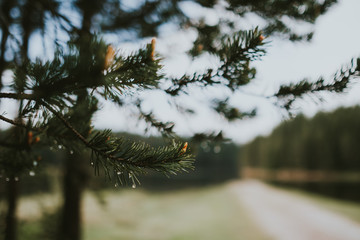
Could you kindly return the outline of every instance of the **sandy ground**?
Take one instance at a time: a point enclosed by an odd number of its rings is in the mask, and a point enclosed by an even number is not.
[[[241,202],[248,209],[249,213],[264,231],[275,240],[360,240],[360,224],[352,221],[344,217],[328,211],[313,203],[297,197],[257,181],[252,181],[241,181],[232,183],[230,187],[238,197]]]

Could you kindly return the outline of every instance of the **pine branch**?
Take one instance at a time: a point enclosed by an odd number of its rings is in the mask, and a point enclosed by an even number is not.
[[[210,141],[213,142],[223,142],[228,141],[231,139],[224,138],[222,131],[221,131],[217,133],[213,132],[209,133],[196,133],[192,138],[193,141],[196,142]]]
[[[175,174],[178,172],[187,172],[188,169],[193,169],[194,156],[186,151],[187,143],[173,143],[173,145],[162,147],[154,148],[144,143],[138,143],[123,139],[124,138],[108,138],[106,132],[99,132],[91,140],[92,144],[96,144],[98,148],[107,153],[111,158],[100,155],[93,151],[92,163],[96,174],[99,174],[99,169],[101,165],[105,171],[105,175],[110,179],[115,177],[121,185],[124,180],[128,179],[128,175],[133,180],[140,174],[145,174],[148,170],[152,170],[164,173],[165,174]]]
[[[196,84],[200,86],[211,86],[217,84],[221,84],[226,86],[233,91],[239,87],[248,83],[255,77],[256,70],[250,67],[250,62],[258,59],[265,54],[265,50],[261,48],[265,43],[264,40],[265,38],[257,28],[250,31],[241,31],[231,36],[225,36],[219,47],[213,50],[211,53],[217,56],[222,64],[216,69],[208,69],[206,73],[202,74],[194,74],[192,77],[186,74],[178,79],[174,78],[170,79],[171,87],[164,91],[172,96],[177,96],[181,92],[185,92],[183,89],[189,85]]]
[[[25,100],[25,99],[29,100],[33,100],[35,99],[35,95],[31,94],[19,93],[8,93],[0,92],[0,98],[6,98],[20,100]]]
[[[213,79],[219,74],[213,74],[213,70],[212,69],[208,69],[206,73],[202,74],[193,74],[193,76],[192,77],[186,74],[179,78],[180,79],[174,78],[170,79],[171,85],[173,85],[169,88],[165,90],[165,92],[172,96],[177,96],[181,92],[185,92],[183,89],[189,85],[196,84],[203,87],[209,86],[217,84],[221,84],[221,82],[217,80]]]
[[[301,98],[305,95],[313,94],[321,92],[328,92],[343,93],[347,89],[349,84],[352,79],[360,77],[360,58],[358,58],[355,64],[355,60],[353,59],[349,68],[340,70],[334,77],[331,83],[326,84],[323,78],[318,79],[315,83],[307,79],[305,79],[295,84],[292,83],[288,85],[282,85],[279,90],[274,96],[283,101],[283,105],[286,110],[290,110],[292,105],[295,100]]]
[[[131,170],[131,176],[135,177],[138,173],[143,173],[145,168],[163,172],[174,173],[188,169],[192,169],[192,164],[193,158],[191,154],[185,153],[181,144],[176,144],[172,147],[165,147],[156,149],[152,148],[148,145],[141,143],[137,144],[133,142],[127,142],[119,138],[110,138],[111,131],[98,132],[88,141],[60,114],[48,104],[45,102],[41,101],[41,104],[47,108],[51,112],[82,142],[92,151],[92,155],[96,160],[93,165],[97,174],[99,171],[99,163],[101,163],[106,174],[110,179],[111,177],[109,171],[113,172],[126,171]]]
[[[218,71],[219,76],[227,80],[227,87],[233,91],[240,86],[248,84],[251,80],[255,78],[256,70],[250,67],[250,62],[258,59],[265,54],[265,50],[261,47],[265,44],[264,39],[266,38],[261,34],[263,33],[256,28],[254,30],[246,31],[241,31],[231,37],[227,37],[223,40],[220,49],[214,54],[218,55],[222,63]]]
[[[213,109],[224,117],[230,122],[233,121],[241,119],[252,118],[256,116],[256,109],[251,110],[253,111],[247,112],[242,112],[237,108],[230,106],[228,102],[229,102],[229,99],[228,98],[224,100],[215,100],[213,101],[215,106],[214,105]]]
[[[21,127],[26,129],[39,132],[43,131],[43,129],[39,128],[35,128],[18,121],[7,118],[2,115],[0,115],[0,120],[1,120],[15,126]]]
[[[142,89],[156,88],[160,79],[163,78],[163,74],[159,71],[162,67],[160,64],[160,59],[154,57],[155,45],[154,41],[138,51],[126,56],[116,54],[112,47],[106,46],[105,42],[93,35],[90,42],[89,49],[86,56],[80,56],[78,43],[69,45],[69,54],[64,54],[58,49],[53,60],[43,62],[39,60],[35,62],[29,62],[26,67],[26,76],[30,82],[25,86],[27,90],[32,91],[32,95],[8,95],[4,94],[0,97],[8,97],[16,99],[28,98],[57,102],[59,107],[64,104],[64,99],[71,95],[83,90],[88,90],[95,91],[107,100],[110,99],[116,103],[123,104],[120,98],[126,90],[133,88]],[[23,79],[23,69],[19,69],[19,76],[15,76],[15,83],[22,84],[16,79]],[[111,55],[106,53],[111,49]],[[24,87],[15,85],[16,88]]]
[[[73,126],[60,114],[48,104],[45,102],[41,100],[40,99],[40,104],[41,104],[45,107],[59,119],[65,126],[66,127],[72,132],[73,132],[76,137],[88,147],[91,148],[93,147],[90,144]]]
[[[171,122],[163,122],[156,119],[152,112],[148,113],[145,113],[141,108],[141,102],[139,99],[137,103],[136,104],[137,109],[138,107],[139,113],[139,118],[142,119],[152,127],[157,129],[164,137],[172,137],[176,136],[173,130],[175,123]],[[147,132],[150,129],[146,129]]]
[[[139,89],[143,89],[156,88],[160,79],[164,76],[159,70],[163,67],[160,64],[161,59],[157,59],[154,57],[155,47],[155,40],[154,40],[144,48],[140,49],[136,52],[125,57],[118,54],[113,56],[115,58],[109,61],[106,59],[107,63],[105,75],[105,80],[103,85],[104,91],[102,95],[112,97],[123,93],[123,90],[135,87]]]

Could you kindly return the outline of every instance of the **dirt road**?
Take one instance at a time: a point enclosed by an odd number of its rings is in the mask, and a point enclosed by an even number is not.
[[[328,211],[310,202],[267,185],[257,181],[241,181],[232,183],[230,187],[238,197],[242,204],[248,209],[249,213],[264,231],[275,240],[360,240],[360,224],[354,222],[344,217]]]

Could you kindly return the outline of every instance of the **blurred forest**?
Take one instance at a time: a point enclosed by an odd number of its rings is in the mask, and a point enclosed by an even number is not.
[[[322,112],[309,119],[301,115],[290,121],[284,122],[275,129],[269,137],[258,137],[252,142],[244,146],[241,150],[241,157],[242,173],[243,177],[254,177],[285,186],[299,187],[306,190],[324,194],[339,198],[343,198],[360,201],[360,192],[355,190],[360,188],[360,127],[358,123],[360,116],[360,107],[356,106],[349,108],[340,108],[333,112],[329,113]]]

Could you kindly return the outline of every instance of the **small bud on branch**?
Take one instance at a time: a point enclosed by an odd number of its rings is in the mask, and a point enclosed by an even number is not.
[[[152,38],[151,43],[151,52],[150,56],[152,60],[154,60],[155,50],[156,38]]]
[[[33,134],[30,130],[27,135],[27,141],[28,145],[31,145],[33,141]]]
[[[34,142],[34,144],[39,142],[40,141],[40,137],[38,135],[34,140],[33,144]]]
[[[105,58],[104,69],[105,69],[109,68],[112,64],[114,60],[115,55],[115,51],[111,45],[108,45],[106,54]]]
[[[188,146],[188,142],[185,142],[180,152],[180,155],[184,154],[184,152],[185,154]]]

